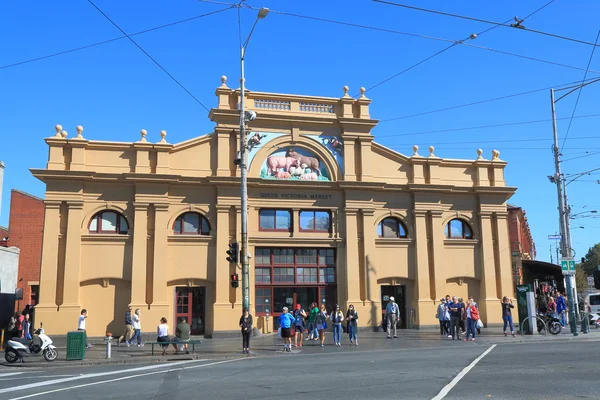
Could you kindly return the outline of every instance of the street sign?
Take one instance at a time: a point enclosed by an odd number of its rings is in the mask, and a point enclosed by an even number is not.
[[[561,267],[563,275],[574,275],[576,269],[575,265],[575,261],[572,259],[561,259]]]
[[[588,278],[587,276],[587,282],[588,286],[593,287],[594,285],[594,280],[593,276],[589,276]]]
[[[548,235],[548,239],[551,240],[561,240],[561,235],[559,234],[557,235]]]

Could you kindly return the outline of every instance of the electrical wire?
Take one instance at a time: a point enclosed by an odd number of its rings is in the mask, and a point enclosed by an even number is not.
[[[516,23],[509,25],[506,23],[501,23],[467,16],[434,10],[396,3],[384,0],[372,0],[372,1],[383,4],[404,8],[452,17],[462,19],[505,27],[514,28],[525,31],[538,34],[565,40],[582,44],[590,45],[595,47],[598,46],[597,44],[581,40],[547,32],[540,31],[527,28],[520,24],[525,20],[516,18],[515,19]],[[541,11],[545,6],[540,9]]]
[[[87,1],[114,26],[124,35],[141,51],[163,71],[167,75],[187,93],[191,97],[208,112],[211,110],[207,107],[186,88],[171,74],[157,61],[147,52],[134,40],[118,25],[106,14],[97,6],[96,6],[92,0]]]
[[[563,160],[560,161],[563,163],[569,161],[583,158],[600,154],[600,151],[596,152],[595,152],[580,156],[567,159]]]
[[[454,109],[472,106],[500,100],[502,100],[514,97],[522,96],[548,90],[555,88],[559,88],[564,86],[571,85],[574,83],[580,84],[580,81],[576,81],[565,84],[557,85],[552,86],[519,93],[478,101],[454,106],[447,107],[439,109],[413,114],[381,120],[380,123],[383,123],[403,119],[415,117],[435,113],[452,110]]]
[[[578,91],[577,98],[574,106],[572,111],[571,118],[569,122],[566,134],[562,144],[561,148],[564,148],[566,142],[569,134],[573,119],[575,113],[580,99],[581,93],[583,90],[583,86]],[[590,55],[585,73],[581,84],[583,84],[587,78],[588,70],[591,64],[594,54],[596,47],[594,47]],[[600,37],[600,31],[599,29],[595,42],[597,44],[598,40]]]
[[[473,141],[463,141],[441,142],[436,142],[435,145],[441,145],[464,144],[473,144],[496,143],[514,143],[537,142],[543,142],[550,141],[554,140],[551,137],[547,138],[542,138],[520,139],[495,140]],[[575,140],[600,139],[600,136],[588,136],[584,137],[575,137],[571,139]],[[411,145],[411,143],[399,143],[396,145]]]
[[[83,46],[35,58],[1,66],[0,69],[4,69],[34,62],[82,50],[105,44],[127,38],[127,36],[122,36],[106,40]],[[231,6],[226,8],[203,14],[155,27],[129,34],[130,37],[139,35],[158,30],[194,20],[222,12],[234,8]]]
[[[501,127],[522,125],[549,122],[553,119],[541,119],[539,120],[535,120],[514,122],[508,123],[478,126],[457,128],[452,128],[439,130],[421,131],[408,133],[396,134],[381,135],[377,135],[377,137],[392,137],[413,136],[425,134],[440,133],[452,132],[469,130],[484,129]],[[577,116],[573,117],[577,119],[584,118],[599,117],[600,113],[598,114],[594,114]],[[561,118],[557,118],[557,120],[569,119],[569,117],[563,117]]]

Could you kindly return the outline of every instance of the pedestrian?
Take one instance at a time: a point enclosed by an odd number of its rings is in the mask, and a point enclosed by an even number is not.
[[[472,296],[469,296],[468,299],[471,300],[473,306],[477,308],[477,311],[479,311],[478,305],[474,300]],[[476,323],[476,330],[478,335],[482,334],[481,333],[481,328],[478,327]]]
[[[514,306],[512,303],[512,299],[507,298],[509,297],[504,296],[502,300],[502,305],[501,303],[502,308],[503,328],[504,336],[507,336],[506,330],[507,324],[510,328],[511,334],[515,338],[515,333],[513,325],[512,314],[512,310]]]
[[[87,340],[86,327],[86,320],[88,317],[88,313],[86,309],[82,309],[80,315],[78,319],[78,331],[83,331],[85,335],[86,347],[88,349],[92,347],[93,346],[89,344]]]
[[[134,330],[133,325],[133,321],[131,313],[132,313],[132,308],[133,307],[129,306],[128,309],[125,314],[124,325],[124,330],[125,330],[124,334],[120,337],[118,342],[117,343],[118,347],[119,346],[121,342],[129,343],[133,335]]]
[[[21,338],[23,338],[23,329],[22,327],[24,319],[23,315],[21,313],[17,312],[16,315],[16,337]]]
[[[397,338],[397,325],[399,318],[399,307],[395,302],[395,298],[392,296],[390,296],[389,301],[386,307],[387,334],[387,338],[391,338],[393,333],[393,338]]]
[[[553,315],[551,316],[555,316],[557,309],[557,307],[556,302],[555,302],[553,297],[549,297],[547,304],[547,313]]]
[[[559,315],[561,325],[566,327],[566,301],[563,295],[559,292],[557,292],[556,303],[556,310]]]
[[[316,325],[316,316],[317,316],[319,312],[319,307],[318,309],[317,303],[313,302],[310,307],[308,318],[308,326],[309,336],[307,336],[306,340],[318,340],[318,331]]]
[[[320,341],[320,346],[323,347],[325,339],[325,331],[327,328],[327,320],[328,316],[325,304],[322,304],[320,309],[315,320],[318,333],[318,337]]]
[[[448,335],[449,331],[448,325],[449,315],[448,311],[446,307],[446,302],[445,298],[441,298],[440,303],[437,308],[436,317],[439,321],[440,329],[440,336],[444,336]]]
[[[157,342],[166,343],[161,345],[163,349],[162,354],[163,355],[165,355],[167,350],[169,346],[168,342],[170,342],[171,341],[169,335],[169,327],[167,323],[167,319],[163,316],[160,320],[160,323],[157,328]]]
[[[450,325],[451,335],[453,340],[460,340],[460,323],[462,315],[463,308],[461,304],[455,295],[452,299],[452,303],[448,307],[450,315]]]
[[[333,328],[333,333],[334,345],[339,347],[341,344],[342,328],[342,324],[344,320],[344,316],[340,309],[340,305],[336,305],[335,310],[331,315],[330,318],[332,322]]]
[[[12,316],[11,316],[7,329],[9,336],[9,338],[15,338],[17,329],[16,327],[17,325],[17,321],[16,314]]]
[[[282,311],[283,313],[279,316],[279,320],[278,322],[280,326],[281,330],[281,336],[284,342],[284,352],[291,352],[292,336],[292,330],[294,322],[294,318],[288,311],[288,307],[283,307]]]
[[[133,323],[134,333],[130,340],[126,343],[129,348],[133,343],[136,338],[137,340],[137,347],[143,347],[141,335],[141,313],[140,309],[136,309],[134,314],[132,315],[132,319]]]
[[[351,347],[354,343],[354,345],[358,346],[357,335],[357,328],[358,314],[353,305],[350,304],[346,313],[347,329]]]
[[[466,315],[464,312],[466,306],[463,300],[463,298],[459,298],[458,301],[461,305],[463,312],[462,316],[460,320],[460,329],[463,334],[466,332]]]
[[[176,354],[180,352],[185,350],[185,354],[189,354],[188,348],[188,344],[190,337],[191,328],[187,321],[185,317],[180,317],[178,325],[176,327],[176,335],[174,339],[175,344],[173,345],[176,351],[175,352]]]
[[[28,313],[24,315],[24,320],[22,324],[23,334],[23,338],[27,340],[31,340],[32,339],[31,332],[31,327],[30,314]]]
[[[294,312],[294,316],[295,320],[294,324],[295,334],[295,340],[294,347],[302,347],[303,341],[303,336],[305,328],[305,320],[307,316],[306,312],[302,309],[301,304],[296,304]]]
[[[240,326],[243,340],[243,354],[250,354],[250,339],[252,332],[253,319],[247,308],[244,308],[242,316],[240,317],[239,326]]]
[[[478,310],[473,303],[472,297],[467,300],[465,309],[466,323],[466,336],[464,340],[467,341],[469,340],[469,335],[471,335],[471,341],[475,341],[476,324],[479,319],[479,315]]]

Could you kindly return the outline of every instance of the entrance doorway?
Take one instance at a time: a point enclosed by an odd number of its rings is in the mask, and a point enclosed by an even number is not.
[[[176,287],[176,305],[175,316],[176,320],[173,324],[173,328],[177,325],[177,321],[182,317],[190,324],[191,330],[191,334],[196,335],[203,335],[205,331],[205,320],[206,292],[205,287],[195,287],[191,288],[187,287]]]
[[[398,322],[397,327],[401,329],[406,329],[406,298],[405,300],[406,292],[406,285],[382,285],[381,288],[382,321],[382,326],[387,330],[386,311],[386,307],[389,301],[389,297],[394,297],[397,304],[399,308],[400,318]]]
[[[274,287],[273,290],[273,329],[277,330],[279,328],[278,319],[282,312],[283,307],[287,307],[289,311],[293,313],[296,304],[300,304],[308,314],[311,303],[316,302],[319,308],[321,304],[325,304],[329,313],[335,308],[337,297],[337,292],[335,286],[320,287],[314,286],[308,287]]]

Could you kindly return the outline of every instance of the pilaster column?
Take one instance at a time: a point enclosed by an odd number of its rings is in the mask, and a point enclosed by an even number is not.
[[[216,138],[217,152],[214,153],[217,155],[217,167],[216,176],[231,176],[231,167],[229,163],[230,149],[230,144],[231,128],[215,128],[216,134]]]
[[[415,221],[414,227],[415,243],[415,257],[414,270],[415,292],[415,297],[418,302],[424,301],[431,302],[430,282],[429,269],[430,269],[429,240],[427,225],[428,212],[424,210],[416,210],[413,212]]]
[[[168,305],[167,298],[167,278],[168,258],[167,235],[168,213],[169,205],[164,203],[154,204],[155,214],[154,239],[153,288],[153,293],[152,308],[159,307],[165,307]]]
[[[36,314],[38,309],[45,307],[56,308],[56,302],[58,265],[58,242],[60,223],[60,209],[61,201],[45,200],[45,211],[43,235],[43,243],[40,278],[40,301],[36,309]]]
[[[356,165],[355,142],[355,138],[349,137],[343,139],[344,147],[344,181],[356,181]]]
[[[360,266],[363,262],[359,262],[360,258],[358,238],[358,209],[347,209],[344,210],[345,214],[346,242],[346,266],[344,275],[345,279],[345,285],[347,289],[347,299],[348,303],[356,303],[360,302],[360,294],[361,290],[360,285],[360,279],[361,275]]]
[[[494,315],[500,315],[501,309],[497,291],[494,246],[494,239],[492,219],[492,212],[482,211],[480,213],[481,238],[480,243],[480,257],[479,268],[481,272],[480,297],[479,305],[483,322],[486,323],[490,320],[495,320]]]
[[[361,209],[363,233],[362,231],[362,254],[364,258],[361,267],[364,271],[366,291],[366,300],[365,305],[367,309],[363,311],[363,314],[369,316],[371,326],[378,326],[381,314],[381,291],[378,282],[378,275],[374,262],[376,250],[375,245],[376,230],[374,213],[374,209]],[[367,314],[364,313],[368,310]],[[349,241],[353,241],[351,238]]]
[[[68,210],[67,229],[66,239],[65,262],[65,267],[63,293],[63,307],[74,307],[79,308],[80,304],[80,277],[81,255],[81,228],[83,208],[83,201],[67,201]]]
[[[432,210],[430,213],[431,228],[430,237],[430,261],[432,262],[432,266],[430,276],[430,297],[434,302],[439,298],[446,294],[437,292],[437,288],[441,288],[446,283],[441,281],[440,276],[443,276],[442,271],[446,266],[444,258],[444,240],[446,239],[445,232],[445,227],[443,224],[443,211],[439,210]]]
[[[361,157],[360,161],[361,169],[361,181],[366,182],[372,181],[373,176],[372,171],[372,157],[371,144],[373,137],[369,137],[367,138],[360,138],[359,140],[361,152]]]
[[[498,264],[496,270],[496,278],[498,290],[499,292],[498,297],[507,296],[513,296],[515,288],[514,288],[512,276],[512,259],[508,229],[508,213],[505,212],[501,213],[495,213],[496,223],[496,247],[495,251],[498,256]]]
[[[133,202],[134,211],[133,232],[133,251],[131,277],[131,307],[138,308],[144,307],[147,303],[146,295],[147,283],[146,275],[147,271],[147,256],[148,232],[147,234],[148,211],[149,203]]]

